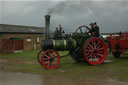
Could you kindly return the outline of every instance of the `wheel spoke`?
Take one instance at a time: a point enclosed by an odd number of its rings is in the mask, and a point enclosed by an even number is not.
[[[91,56],[91,59],[93,54],[89,54],[91,55],[87,56],[89,59]]]
[[[91,48],[92,49],[93,49],[92,45],[90,43],[88,44]]]
[[[52,65],[52,61],[49,61],[49,67],[53,66]]]
[[[48,50],[48,54],[50,57],[50,52]]]
[[[99,49],[102,45],[101,44],[95,49]]]
[[[55,56],[53,52],[52,51],[52,56]]]
[[[96,59],[96,55],[94,53],[94,59]]]
[[[88,50],[92,50],[93,49],[88,46],[87,48]]]
[[[99,41],[96,45],[96,49],[97,47],[100,43]]]
[[[98,53],[97,55],[100,55],[98,56],[103,57],[103,55]]]
[[[47,66],[51,67],[50,66],[50,62],[49,60]]]
[[[96,44],[94,40],[94,47],[96,50]]]
[[[86,52],[90,52],[91,54],[92,50],[86,50]]]
[[[97,50],[103,50],[105,48],[100,48]]]
[[[48,60],[48,58],[43,58],[44,61]]]
[[[86,53],[87,57],[88,56],[92,53]]]
[[[49,58],[49,56],[45,54],[46,57]]]

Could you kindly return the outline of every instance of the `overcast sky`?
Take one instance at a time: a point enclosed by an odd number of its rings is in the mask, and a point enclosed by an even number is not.
[[[104,33],[109,32],[113,32],[128,31],[128,0],[0,0],[0,23],[3,24],[14,24],[19,25],[34,26],[43,27],[45,26],[44,21],[45,21],[44,16],[45,15],[49,13],[51,15],[51,30],[55,30],[56,27],[60,24],[62,24],[63,27],[66,32],[74,32],[76,28],[82,25],[87,25],[88,27],[90,23],[93,22],[97,22],[100,28],[100,32]]]

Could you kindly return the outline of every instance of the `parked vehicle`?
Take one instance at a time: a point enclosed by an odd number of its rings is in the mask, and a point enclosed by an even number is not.
[[[109,40],[111,44],[112,52],[113,56],[116,58],[120,58],[120,55],[125,52],[128,48],[128,32],[124,33],[119,32],[121,33],[112,34],[106,38],[108,39],[106,40]]]

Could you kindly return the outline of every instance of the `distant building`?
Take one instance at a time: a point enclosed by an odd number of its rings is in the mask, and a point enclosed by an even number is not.
[[[0,52],[3,53],[8,53],[21,50],[30,50],[37,49],[41,47],[41,43],[44,38],[45,38],[44,29],[45,31],[44,27],[38,27],[28,26],[12,25],[4,24],[0,24]]]

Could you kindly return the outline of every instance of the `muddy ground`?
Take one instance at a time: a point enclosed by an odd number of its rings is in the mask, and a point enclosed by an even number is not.
[[[22,73],[18,72],[18,73],[5,72],[1,72],[0,79],[0,83],[1,83],[0,85],[128,85],[128,82],[123,82],[110,79],[105,79],[107,80],[101,79],[76,79],[64,78],[61,76],[49,75],[45,76],[41,75],[35,75]]]
[[[23,63],[32,64],[36,62],[30,62],[32,61],[25,62],[24,60],[20,60],[20,61],[16,59],[15,60],[7,59],[0,59],[0,85],[128,85],[128,82],[125,82],[119,81],[109,78],[104,79],[100,78],[89,79],[81,78],[77,79],[65,77],[61,76],[53,75],[46,74],[48,75],[37,75],[25,73],[17,72],[10,72],[6,69],[8,68],[11,68],[11,66],[8,66],[14,62],[16,63],[16,62],[20,64],[21,63]]]

